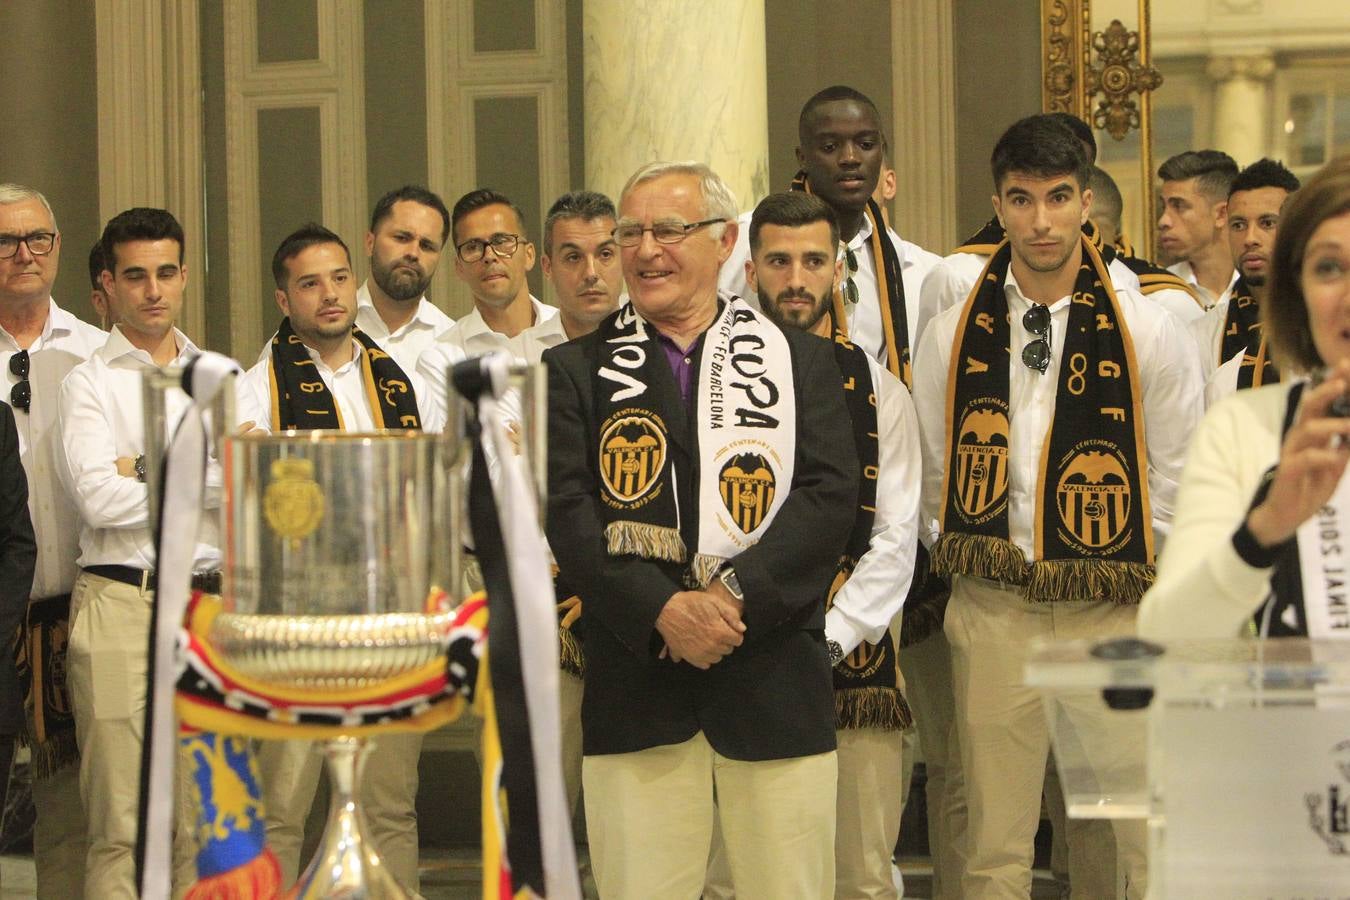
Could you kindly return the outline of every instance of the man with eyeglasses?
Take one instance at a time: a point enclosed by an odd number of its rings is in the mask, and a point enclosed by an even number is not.
[[[457,276],[468,288],[474,300],[474,310],[456,322],[440,341],[457,347],[468,357],[502,349],[518,359],[525,359],[524,344],[529,340],[539,341],[547,348],[567,340],[560,323],[553,321],[559,311],[531,296],[526,274],[534,268],[536,257],[535,245],[526,236],[522,214],[508,197],[490,189],[477,189],[461,197],[452,208],[452,237],[455,243]]]
[[[843,272],[836,288],[836,317],[850,340],[908,384],[911,354],[919,333],[919,290],[926,274],[939,257],[914,243],[901,239],[886,223],[880,205],[872,199],[884,167],[887,144],[878,110],[870,98],[849,86],[835,85],[818,92],[804,103],[799,118],[799,144],[795,152],[800,168],[790,187],[820,196],[833,210],[839,223]],[[738,218],[740,237],[720,276],[721,288],[746,299],[752,305],[759,303],[747,286],[744,263],[751,258],[747,237],[751,211]]]
[[[613,897],[698,896],[704,885],[714,817],[714,791],[736,894],[744,900],[832,896],[836,760],[830,653],[826,648],[824,598],[838,564],[857,499],[858,467],[839,372],[828,343],[777,326],[738,298],[718,292],[717,275],[736,241],[736,201],[724,182],[703,163],[649,163],[632,176],[622,192],[615,237],[631,299],[592,333],[544,352],[549,371],[549,500],[547,534],[563,578],[575,588],[584,608],[583,784],[592,864],[600,894]]]
[[[453,327],[454,321],[426,298],[426,292],[436,271],[450,232],[450,215],[439,195],[419,186],[407,185],[383,195],[372,211],[370,228],[364,239],[370,266],[370,275],[357,291],[356,325],[389,353],[406,372],[414,371],[423,352]]]
[[[952,579],[944,627],[952,649],[956,720],[969,812],[966,873],[957,894],[969,898],[1026,896],[1050,737],[1037,693],[1021,684],[1028,648],[1036,638],[1096,640],[1133,633],[1137,603],[1152,579],[1154,559],[1169,522],[1189,436],[1202,412],[1202,387],[1192,342],[1174,317],[1135,291],[1113,287],[1101,254],[1081,230],[1091,204],[1088,155],[1071,131],[1047,116],[1034,116],[1017,122],[1001,137],[992,154],[995,213],[1007,236],[995,249],[969,300],[935,317],[920,342],[914,389],[924,453],[923,521],[940,523],[932,551],[933,570]],[[1074,895],[1142,897],[1146,884],[1143,825],[1071,819],[1068,824],[1069,865]],[[1104,716],[1074,709],[1070,719],[1084,743],[1101,744],[1112,736]]]
[[[61,235],[48,201],[38,191],[15,184],[1,184],[0,189],[0,369],[7,377],[4,398],[14,409],[22,461],[28,477],[29,506],[39,548],[32,588],[26,635],[29,661],[39,660],[40,670],[31,673],[33,689],[28,692],[28,739],[33,744],[33,798],[37,814],[34,843],[38,895],[45,897],[82,896],[85,849],[85,822],[78,789],[78,756],[65,676],[65,652],[71,591],[77,572],[79,520],[75,505],[62,487],[56,470],[57,392],[68,371],[99,349],[108,335],[57,305],[50,294],[59,266]]]

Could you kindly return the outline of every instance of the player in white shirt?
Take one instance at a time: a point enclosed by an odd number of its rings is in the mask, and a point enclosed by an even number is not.
[[[82,896],[86,826],[78,788],[78,760],[65,675],[65,639],[69,625],[69,598],[77,571],[79,517],[55,470],[59,387],[69,370],[85,360],[107,340],[106,333],[57,305],[50,294],[60,264],[61,234],[47,200],[38,191],[18,185],[0,184],[0,370],[7,377],[4,397],[14,409],[22,462],[27,475],[30,513],[38,542],[37,563],[31,591],[32,627],[29,638],[43,643],[42,671],[33,674],[45,688],[40,699],[47,701],[41,732],[27,735],[33,747],[34,855],[39,896]],[[97,274],[100,293],[102,267],[100,254]],[[37,723],[30,710],[29,723]]]
[[[1134,291],[1080,276],[1081,262],[1101,259],[1080,231],[1091,202],[1086,155],[1067,131],[1036,115],[1011,127],[994,151],[995,209],[1011,244],[992,259],[1007,268],[969,300],[936,317],[925,331],[915,364],[914,398],[923,437],[923,521],[944,523],[934,550],[934,567],[951,572],[952,592],[944,626],[953,650],[957,727],[970,812],[965,879],[953,891],[963,897],[1022,896],[1030,889],[1031,844],[1039,814],[1049,740],[1039,699],[1019,678],[1034,636],[1095,639],[1132,632],[1135,612],[1123,576],[1115,595],[1097,594],[1086,579],[1095,566],[1075,568],[1056,589],[1030,595],[1032,575],[1085,560],[1072,549],[1042,558],[1042,546],[1055,539],[1054,511],[1043,509],[1050,486],[1064,483],[1055,474],[1075,457],[1052,457],[1046,443],[1081,436],[1126,457],[1138,490],[1147,490],[1152,516],[1124,536],[1142,560],[1165,533],[1188,441],[1202,410],[1202,386],[1194,353],[1175,318]],[[1073,888],[1087,896],[1118,896],[1117,860],[1108,830],[1114,830],[1120,870],[1129,876],[1128,897],[1142,896],[1145,884],[1143,828],[1069,820],[1068,837]],[[1080,418],[1074,405],[1101,399],[1100,417]],[[1105,563],[1115,573],[1147,571],[1123,558]],[[1130,414],[1143,417],[1127,442],[1106,439],[1126,430]],[[1099,720],[1087,716],[1074,722],[1085,735],[1098,733]],[[1131,412],[1110,405],[1122,390],[1132,396]],[[1092,299],[1087,312],[1074,298],[1081,289]],[[1098,326],[1085,331],[1085,315]],[[1042,455],[1049,461],[1042,481]]]
[[[59,391],[60,473],[80,517],[78,573],[72,590],[68,675],[81,755],[80,790],[89,822],[85,896],[132,897],[136,894],[134,850],[138,823],[138,792],[155,551],[144,465],[146,444],[142,414],[142,374],[150,368],[189,362],[199,351],[175,325],[181,310],[187,271],[183,264],[184,232],[172,215],[161,209],[134,208],[115,217],[105,226],[103,288],[116,321],[104,345],[69,373]],[[194,586],[218,591],[220,556],[217,517],[203,516],[193,562]],[[193,817],[180,781],[174,853],[175,884],[185,885],[195,878],[189,830]],[[180,390],[165,396],[169,428],[175,427],[190,402]],[[209,476],[206,506],[219,507],[218,468],[213,492]]]
[[[450,230],[450,215],[439,195],[419,186],[406,185],[383,196],[374,207],[364,245],[370,263],[370,275],[357,292],[357,327],[376,340],[406,372],[414,371],[422,352],[451,329],[455,322],[424,296],[438,267]]]
[[[1158,220],[1158,248],[1160,261],[1167,261],[1169,270],[1189,283],[1198,290],[1207,308],[1226,300],[1237,276],[1226,234],[1227,201],[1232,182],[1238,173],[1238,166],[1228,154],[1215,150],[1185,151],[1168,159],[1158,168],[1163,209]]]
[[[403,372],[393,355],[385,356],[367,335],[352,332],[356,311],[356,285],[348,248],[335,233],[312,223],[284,238],[273,257],[277,304],[285,317],[267,352],[239,381],[239,417],[266,429],[337,429],[361,433],[383,428],[419,427],[438,431],[440,422],[425,420],[419,400],[426,388],[415,374]],[[372,837],[392,874],[411,892],[418,891],[418,842],[415,804],[422,734],[384,734],[377,742],[361,786]],[[280,861],[283,884],[296,880],[305,825],[323,767],[309,740],[265,741],[259,747],[259,766],[263,782],[267,840]],[[317,373],[322,385],[301,384],[309,373]]]

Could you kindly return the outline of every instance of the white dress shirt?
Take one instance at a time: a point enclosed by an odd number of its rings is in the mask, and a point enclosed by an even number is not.
[[[456,346],[466,358],[503,350],[516,359],[525,359],[525,344],[530,334],[537,331],[542,333],[547,322],[558,315],[557,307],[544,304],[536,298],[530,296],[535,320],[532,325],[513,338],[490,329],[477,308],[458,320],[453,327],[438,339],[436,343],[448,343]],[[556,328],[561,332],[561,325],[557,323]]]
[[[149,570],[155,567],[155,546],[149,519],[147,484],[117,473],[115,459],[145,454],[141,374],[155,366],[148,352],[134,347],[115,324],[104,345],[69,373],[59,391],[60,448],[65,466],[57,466],[80,515],[79,566],[120,565]],[[218,516],[204,515],[199,526],[193,570],[206,571],[219,568],[221,558]],[[189,398],[179,388],[166,392],[166,441],[190,404]],[[170,365],[183,365],[200,352],[181,331],[173,330],[179,352]],[[219,506],[219,468],[213,475],[208,474],[207,508]]]
[[[320,377],[334,399],[345,432],[368,432],[377,430],[376,417],[371,407],[360,363],[362,346],[352,339],[353,356],[348,362],[333,370],[321,359],[317,351],[305,346],[306,351],[313,362]],[[237,387],[237,413],[240,421],[250,421],[264,430],[271,431],[272,411],[270,367],[270,352],[265,351],[264,358],[248,370],[239,380]],[[440,406],[428,402],[430,389],[416,372],[404,369],[416,396],[419,415],[424,431],[437,432],[443,428],[443,419],[439,417]]]
[[[870,218],[864,217],[863,227],[847,245],[858,263],[858,271],[853,275],[860,301],[856,304],[845,304],[849,339],[883,365],[887,363],[878,292],[878,281],[870,241],[873,231]],[[920,298],[921,287],[929,271],[941,258],[916,244],[904,240],[888,227],[886,232],[896,251],[900,263],[911,357],[922,329]],[[739,229],[736,244],[719,272],[719,289],[742,298],[755,309],[760,309],[759,297],[749,290],[745,272],[745,262],[750,259],[749,228],[753,212],[746,212],[737,219]],[[837,258],[846,259],[845,248],[841,241]],[[846,262],[842,278],[849,277]]]
[[[1157,550],[1161,547],[1174,510],[1173,502],[1191,433],[1203,412],[1203,388],[1193,347],[1174,318],[1133,290],[1116,290],[1123,321],[1132,338],[1144,420],[1149,492]],[[1020,291],[1010,268],[1004,284],[1010,315],[1010,386],[1009,535],[1031,562],[1034,552],[1034,525],[1041,454],[1054,416],[1059,373],[1070,306],[1069,295],[1050,305],[1052,348],[1050,365],[1043,374],[1028,368],[1021,360],[1022,349],[1033,337],[1021,325],[1023,315],[1031,304]],[[914,396],[923,442],[923,521],[936,522],[943,508],[942,482],[946,458],[947,387],[949,364],[963,307],[956,306],[939,315],[925,332],[914,368]]]
[[[1195,343],[1203,377],[1208,379],[1214,374],[1220,363],[1219,359],[1224,327],[1230,302],[1230,295],[1226,293],[1217,303],[1207,309],[1201,317],[1188,324],[1188,331]]]
[[[433,304],[424,296],[418,300],[413,317],[392,333],[374,306],[367,280],[358,288],[356,325],[392,357],[406,373],[414,372],[421,354],[454,326],[455,321]]]
[[[1220,304],[1226,304],[1231,295],[1233,286],[1238,279],[1239,273],[1235,268],[1227,288],[1217,296],[1200,284],[1189,261],[1182,261],[1167,267],[1167,270],[1181,278],[1191,285],[1201,296],[1207,309]]]
[[[50,298],[47,317],[42,333],[29,347],[31,402],[27,413],[14,408],[22,461],[28,480],[30,513],[37,539],[37,557],[31,596],[46,597],[70,592],[77,572],[79,516],[76,506],[64,487],[56,466],[59,458],[58,391],[68,372],[91,356],[109,338],[107,333],[57,306]],[[21,349],[13,337],[0,326],[0,368],[7,380],[3,398],[7,400],[19,379],[9,371],[9,359]]]
[[[989,260],[987,255],[963,252],[955,252],[944,257],[932,266],[921,288],[919,322],[925,325],[952,307],[959,307],[966,301]],[[1117,258],[1108,263],[1108,273],[1117,292],[1124,290],[1138,291],[1140,284],[1138,276]]]
[[[1245,353],[1245,349],[1236,354],[1221,365],[1209,376],[1205,391],[1205,402],[1207,410],[1215,405],[1224,398],[1236,392],[1238,388],[1238,378]]]
[[[869,367],[876,396],[879,455],[876,506],[870,544],[847,581],[836,594],[826,617],[825,637],[838,642],[846,655],[864,641],[877,643],[900,612],[912,580],[919,523],[919,494],[921,455],[917,418],[909,392],[895,376],[869,357]]]

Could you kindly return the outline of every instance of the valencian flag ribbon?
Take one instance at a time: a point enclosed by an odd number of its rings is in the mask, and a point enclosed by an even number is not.
[[[487,658],[490,678],[481,678],[476,703],[484,716],[483,791],[484,900],[543,897],[549,900],[581,900],[561,759],[557,622],[547,552],[539,526],[536,501],[518,466],[502,465],[489,470],[485,448],[489,442],[498,459],[511,459],[514,453],[507,436],[499,400],[506,386],[507,357],[496,354],[459,363],[451,373],[455,388],[473,404],[477,415],[471,427],[474,440],[469,496],[472,535],[486,586],[491,625]]]

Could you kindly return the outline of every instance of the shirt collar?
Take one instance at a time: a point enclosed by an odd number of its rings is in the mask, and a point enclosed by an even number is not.
[[[129,356],[148,366],[154,366],[153,361],[147,352],[134,346],[125,336],[117,323],[110,328],[108,339],[96,353],[104,362],[109,364],[123,357]],[[199,349],[175,326],[172,330],[179,352],[169,365],[179,364],[199,354]]]
[[[367,280],[359,288],[357,294],[357,305],[358,319],[370,323],[362,329],[376,338],[390,336],[392,333],[374,305]],[[438,322],[434,321],[428,311],[430,304],[425,295],[418,299],[413,316],[410,320],[397,330],[402,331],[416,327],[425,328],[437,328]]]
[[[310,358],[318,368],[325,369],[336,375],[344,373],[354,365],[360,363],[363,346],[354,337],[352,341],[353,353],[349,361],[335,370],[330,368],[322,359],[318,351],[305,344],[301,343]]]
[[[1004,287],[1010,309],[1015,307],[1019,310],[1024,310],[1036,301],[1030,300],[1021,290],[1010,264],[1004,282]],[[1069,303],[1072,296],[1072,291],[1054,302],[1047,305],[1048,309],[1053,312]]]
[[[462,328],[462,335],[466,340],[484,334],[499,334],[488,327],[475,303],[473,310],[456,323]],[[531,294],[530,297],[534,322],[524,330],[522,334],[540,326],[544,322],[547,311],[543,304]]]

